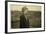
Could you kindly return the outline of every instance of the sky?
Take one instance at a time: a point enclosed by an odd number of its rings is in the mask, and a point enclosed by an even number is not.
[[[25,6],[27,7],[29,11],[41,11],[41,6],[32,5],[20,5],[12,4],[11,3],[10,8],[12,11],[19,10],[17,11],[22,11],[22,8]]]

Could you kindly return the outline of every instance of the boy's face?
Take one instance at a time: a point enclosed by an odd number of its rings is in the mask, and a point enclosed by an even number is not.
[[[24,12],[24,14],[27,14],[27,11],[29,10],[25,9]]]

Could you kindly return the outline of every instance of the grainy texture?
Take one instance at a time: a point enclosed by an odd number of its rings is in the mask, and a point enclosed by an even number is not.
[[[41,27],[41,12],[39,11],[28,11],[27,15],[29,20],[29,27],[32,28],[37,28]],[[20,20],[21,12],[19,11],[11,11],[11,27],[14,28],[19,28],[20,26]]]

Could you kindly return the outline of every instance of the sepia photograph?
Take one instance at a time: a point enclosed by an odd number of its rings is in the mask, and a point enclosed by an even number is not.
[[[8,2],[8,32],[15,32],[28,31],[33,31],[44,30],[44,4],[41,4],[37,3],[39,4],[35,3],[25,3],[13,2]]]
[[[13,4],[10,5],[11,11],[11,28],[41,28],[41,6],[29,5],[11,5]]]

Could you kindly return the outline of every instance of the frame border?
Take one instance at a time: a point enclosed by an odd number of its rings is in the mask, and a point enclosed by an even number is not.
[[[5,1],[5,33],[22,33],[33,32],[41,32],[45,31],[45,3],[41,2],[33,2],[21,1]],[[44,30],[40,30],[34,31],[27,31],[15,32],[8,32],[7,27],[7,13],[8,15],[7,10],[8,2],[15,2],[26,3],[31,3],[40,4],[44,4]]]

